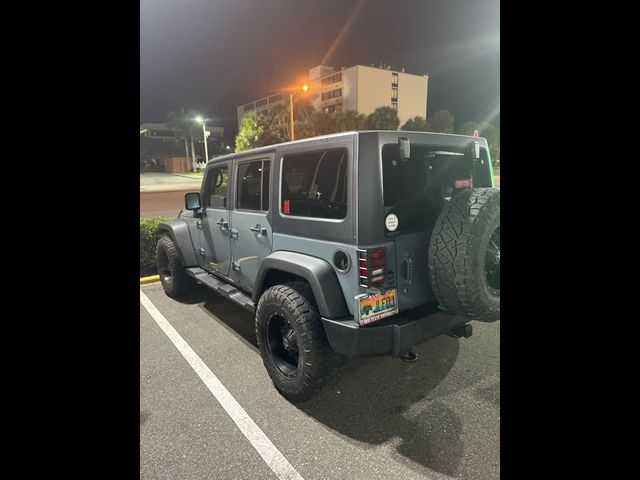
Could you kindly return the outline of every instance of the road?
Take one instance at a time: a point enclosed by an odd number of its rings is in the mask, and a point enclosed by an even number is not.
[[[500,322],[489,324],[474,322],[474,335],[467,340],[442,336],[420,345],[414,350],[420,355],[417,363],[406,363],[391,357],[351,359],[336,381],[326,387],[318,397],[302,404],[291,404],[278,394],[264,369],[256,344],[252,314],[202,286],[181,302],[167,298],[159,283],[141,286],[145,295],[224,386],[303,479],[498,479],[500,475],[500,393],[499,352]],[[141,303],[140,313],[140,479],[198,478],[203,479],[274,479],[278,478],[174,344]]]
[[[168,192],[140,192],[140,217],[169,216],[176,216],[179,211],[184,208],[184,191],[172,191]],[[198,188],[188,191],[199,191]]]

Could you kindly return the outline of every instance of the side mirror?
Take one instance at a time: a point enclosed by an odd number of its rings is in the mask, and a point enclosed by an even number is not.
[[[190,192],[185,194],[185,209],[193,211],[201,209],[200,192]]]
[[[398,147],[401,159],[404,161],[408,161],[410,158],[410,142],[408,138],[404,137],[399,137],[398,140]]]

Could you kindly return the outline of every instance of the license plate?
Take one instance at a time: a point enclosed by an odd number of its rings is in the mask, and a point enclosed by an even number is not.
[[[364,325],[372,323],[393,315],[398,314],[397,291],[395,288],[382,294],[374,294],[360,298],[358,303],[359,309],[359,324]]]

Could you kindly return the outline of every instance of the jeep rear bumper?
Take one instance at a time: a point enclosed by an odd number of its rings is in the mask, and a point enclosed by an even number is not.
[[[443,334],[459,331],[463,325],[471,321],[468,317],[457,316],[438,310],[432,310],[425,314],[424,310],[420,311],[415,310],[410,312],[405,312],[368,326],[361,326],[352,318],[344,320],[334,320],[322,318],[325,331],[330,345],[337,352],[350,357],[390,355],[396,357],[400,356],[410,351],[414,346],[427,340]]]

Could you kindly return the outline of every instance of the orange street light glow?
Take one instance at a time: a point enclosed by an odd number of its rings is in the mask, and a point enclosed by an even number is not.
[[[302,86],[302,90],[305,92],[309,90],[309,86],[306,84],[305,84]]]

